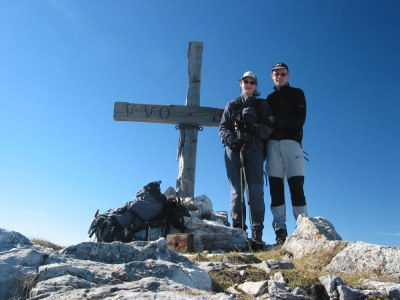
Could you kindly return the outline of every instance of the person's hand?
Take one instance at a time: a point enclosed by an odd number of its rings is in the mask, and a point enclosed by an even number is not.
[[[230,144],[228,145],[231,150],[236,151],[240,151],[244,143],[243,142],[241,139],[234,138]]]
[[[257,121],[257,115],[253,107],[245,107],[242,112],[243,120],[247,123],[255,124]]]
[[[264,124],[267,125],[267,126],[272,128],[275,126],[273,126],[275,119],[275,117],[271,116],[269,116],[265,119]]]
[[[255,134],[257,131],[257,124],[256,124],[249,122],[245,122],[243,126],[243,129],[244,133],[249,134]]]

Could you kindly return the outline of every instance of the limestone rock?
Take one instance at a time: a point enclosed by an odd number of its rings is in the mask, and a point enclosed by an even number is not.
[[[331,297],[335,291],[336,291],[338,286],[343,285],[343,283],[341,279],[339,277],[335,276],[328,275],[326,276],[322,276],[318,278],[324,287],[325,291],[325,295],[328,297]]]
[[[254,264],[253,266],[259,269],[261,269],[270,274],[271,270],[282,269],[290,269],[294,268],[294,264],[290,262],[282,262],[272,259],[268,259],[270,260],[264,261],[258,264]]]
[[[381,294],[390,296],[391,298],[396,299],[400,299],[400,283],[381,282],[377,281],[367,281],[363,284],[366,288],[370,289],[375,290]]]
[[[254,282],[246,282],[242,284],[241,284],[237,287],[244,292],[246,294],[254,296],[258,296],[266,292],[268,288],[268,280],[264,281]]]
[[[364,294],[360,291],[358,289],[352,288],[346,285],[338,285],[337,288],[339,296],[339,299],[347,300],[351,300],[364,299],[366,298]]]
[[[5,230],[0,228],[0,251],[4,251],[15,247],[16,246],[22,246],[26,245],[30,246],[33,245],[31,241],[27,238],[19,233],[14,231]]]
[[[199,215],[198,217],[202,219],[209,219],[211,215],[213,212],[213,207],[212,203],[209,198],[205,195],[200,195],[202,196],[195,197],[194,199],[189,197],[184,199],[183,200],[183,204],[187,207],[189,211],[198,211]]]
[[[400,248],[376,245],[363,242],[349,242],[344,249],[333,258],[329,265],[328,265],[323,269],[329,272],[334,272],[338,273],[354,271],[378,271],[386,275],[400,276]]]
[[[99,243],[87,242],[65,248],[61,251],[61,255],[71,258],[95,261],[106,263],[125,263],[130,262],[134,259],[136,261],[143,261],[147,259],[161,259],[169,261],[173,259],[172,255],[176,257],[174,253],[167,248],[165,239],[159,239],[159,240],[147,242],[143,241],[137,241],[129,243],[116,242],[110,243]]]
[[[88,242],[68,247],[58,252],[35,245],[18,233],[0,230],[0,299],[10,299],[26,297],[26,292],[31,286],[30,299],[70,299],[95,298],[109,299],[117,297],[121,299],[148,297],[156,299],[189,299],[193,298],[191,294],[198,295],[197,299],[230,299],[226,294],[215,295],[208,294],[211,288],[211,279],[207,272],[189,262],[187,258],[168,249],[165,239],[148,242],[136,242],[128,243],[114,242],[109,244]]]
[[[210,219],[211,221],[215,221],[220,223],[224,225],[229,227],[230,225],[230,224],[228,220],[228,212],[224,211],[219,211],[217,212],[213,212],[215,213],[211,214]]]
[[[204,250],[217,250],[215,249],[228,250],[239,249],[244,248],[247,244],[247,235],[245,231],[225,226],[219,223],[207,220],[203,220],[196,218],[188,217],[184,217],[186,227],[188,232],[193,233],[194,237],[194,244],[195,252],[200,252]]]
[[[120,284],[99,286],[98,287],[73,289],[56,292],[52,291],[29,299],[42,299],[51,300],[66,299],[70,300],[85,299],[164,299],[177,299],[181,300],[188,299],[199,299],[204,300],[208,299],[215,300],[227,300],[232,298],[224,294],[219,294],[211,295],[201,290],[190,289],[186,286],[164,278],[158,278],[148,277],[137,281],[129,282],[125,282]],[[186,293],[190,291],[190,295]]]
[[[17,232],[0,229],[0,299],[9,299],[15,297],[17,298],[21,296],[22,290],[17,288],[25,285],[34,280],[39,265],[43,263],[46,257],[51,254],[51,251],[34,245],[24,236]]]
[[[331,223],[322,217],[313,217],[300,215],[297,220],[297,224],[295,232],[287,238],[282,248],[283,249],[293,254],[294,257],[300,257],[306,254],[311,254],[318,251],[331,249],[341,243],[342,239],[336,231]]]
[[[289,290],[286,286],[286,283],[284,282],[272,280],[269,280],[268,283],[268,293],[270,294],[284,292],[289,292]]]

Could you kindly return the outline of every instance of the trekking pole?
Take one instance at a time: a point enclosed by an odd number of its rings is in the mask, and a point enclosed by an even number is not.
[[[246,218],[245,211],[244,192],[244,182],[243,184],[244,176],[244,167],[242,154],[242,150],[240,148],[240,159],[241,163],[240,170],[240,183],[241,203],[241,229],[245,231],[246,231],[245,218]],[[242,137],[241,131],[236,127],[235,127],[236,135],[238,137],[239,141]],[[236,122],[235,125],[236,126]]]
[[[244,182],[244,186],[246,190],[246,193],[249,210],[249,215],[250,225],[252,228],[252,224],[251,207],[251,203],[249,195],[249,190],[247,181],[246,176],[245,166],[244,161],[243,154],[243,150],[241,150],[240,153],[241,168],[243,176]]]
[[[243,163],[240,168],[240,184],[241,202],[241,222],[242,222],[241,226],[242,230],[246,231],[245,224],[245,209],[244,196],[244,192],[243,175],[244,171],[243,170]],[[240,150],[240,156],[242,156],[242,152]],[[241,158],[242,160],[242,157]]]

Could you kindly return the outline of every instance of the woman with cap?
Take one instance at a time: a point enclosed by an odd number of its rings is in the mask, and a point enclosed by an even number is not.
[[[265,211],[264,196],[264,182],[263,171],[265,143],[272,133],[271,127],[267,126],[272,120],[270,108],[265,100],[256,97],[260,95],[257,89],[257,77],[252,71],[246,71],[240,79],[241,95],[236,99],[229,102],[225,108],[221,120],[219,134],[222,142],[225,146],[225,163],[228,177],[231,187],[230,211],[234,228],[239,228],[246,230],[247,226],[245,225],[246,217],[245,205],[242,204],[244,189],[240,179],[247,181],[249,210],[252,234],[251,241],[251,248],[254,250],[263,250],[262,235]],[[244,167],[244,175],[241,179],[241,168]]]

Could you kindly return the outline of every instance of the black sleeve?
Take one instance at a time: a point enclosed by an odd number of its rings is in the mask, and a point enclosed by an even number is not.
[[[257,131],[257,138],[265,140],[269,139],[273,131],[272,124],[270,117],[272,116],[272,112],[270,107],[266,100],[263,100],[261,107],[262,114],[261,115],[262,117],[258,125],[259,129]]]
[[[231,102],[226,105],[226,106],[222,115],[221,121],[219,127],[219,135],[221,139],[221,141],[224,145],[228,145],[230,140],[232,140],[235,136],[234,126],[232,113]]]

